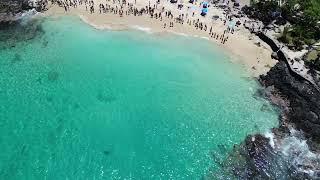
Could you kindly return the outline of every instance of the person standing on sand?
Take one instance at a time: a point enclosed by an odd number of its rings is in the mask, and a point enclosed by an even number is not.
[[[66,5],[64,5],[65,12],[69,11],[68,10]]]
[[[93,4],[90,8],[91,15],[93,12],[94,14],[94,8]]]

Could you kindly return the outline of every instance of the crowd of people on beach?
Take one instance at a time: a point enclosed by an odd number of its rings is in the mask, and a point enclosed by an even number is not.
[[[58,4],[59,6],[64,8],[65,12],[70,11],[70,8],[76,8],[79,6],[85,6],[86,11],[89,11],[90,14],[96,13],[103,14],[111,13],[112,14],[119,15],[120,17],[127,16],[141,16],[145,15],[156,20],[163,21],[163,28],[173,28],[177,24],[184,24],[194,28],[197,30],[202,31],[208,32],[209,37],[224,44],[228,41],[229,35],[234,33],[234,28],[227,26],[225,30],[221,33],[216,32],[212,24],[210,27],[204,22],[202,22],[200,18],[195,18],[195,12],[193,12],[189,15],[188,13],[180,13],[179,15],[175,16],[171,10],[167,10],[163,5],[162,8],[158,8],[159,3],[160,5],[160,0],[157,0],[154,5],[149,2],[148,6],[138,8],[136,5],[136,0],[130,3],[125,0],[106,0],[106,4],[100,3],[97,8],[99,10],[95,12],[95,4],[93,0],[51,0],[53,4]],[[180,3],[176,8],[182,8]],[[228,18],[229,22],[231,22],[231,18]],[[224,21],[224,25],[226,25],[226,21]]]

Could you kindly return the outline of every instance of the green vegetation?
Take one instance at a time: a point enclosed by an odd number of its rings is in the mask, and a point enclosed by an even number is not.
[[[297,42],[303,44],[311,45],[319,41],[320,37],[320,0],[289,0],[282,8],[283,14],[289,21],[292,25],[290,34],[293,39],[294,45],[296,41]],[[299,45],[301,44],[296,44]]]
[[[320,40],[320,0],[287,0],[280,6],[277,0],[265,0],[255,1],[251,1],[252,9],[249,9],[254,13],[250,13],[251,17],[261,20],[265,25],[267,25],[273,22],[280,25],[284,25],[287,21],[292,25],[283,29],[282,35],[279,38],[280,41],[286,44],[295,49],[301,49],[303,45],[312,45]]]
[[[283,9],[284,14],[289,21],[292,25],[289,31],[286,35],[283,31],[282,35],[285,35],[289,39],[289,43],[293,44],[297,47],[300,47],[305,44],[310,46],[320,41],[320,0],[289,0],[282,9]],[[309,52],[305,58],[306,63],[315,70],[320,70],[320,52],[318,48]],[[279,40],[286,39],[282,36]],[[291,37],[291,43],[290,41]]]
[[[320,48],[312,50],[306,55],[306,57],[304,59],[307,65],[313,69],[319,71],[320,71]]]

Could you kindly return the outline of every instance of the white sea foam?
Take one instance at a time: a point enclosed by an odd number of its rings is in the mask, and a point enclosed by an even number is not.
[[[90,25],[96,29],[101,30],[105,30],[105,29],[109,30],[113,29],[109,26],[107,25],[97,25],[93,23],[90,22],[85,16],[81,15],[79,15],[80,19],[86,23]]]
[[[41,14],[34,9],[30,9],[32,10],[29,10],[19,14],[16,18],[18,20],[22,20],[20,21],[22,25],[26,25],[35,15],[39,14]]]
[[[282,139],[277,140],[272,132],[268,132],[264,134],[270,141],[269,142],[272,148],[276,151],[281,153],[285,159],[287,159],[290,163],[297,171],[309,174],[311,176],[315,176],[316,172],[320,172],[320,155],[315,153],[311,151],[303,134],[303,133],[292,128],[290,128],[290,135],[287,136]]]
[[[292,166],[294,166],[298,171],[302,172],[307,173],[312,176],[313,176],[315,171],[319,171],[320,170],[319,163],[320,159],[319,154],[316,154],[310,151],[309,147],[305,140],[299,138],[294,136],[290,136],[285,138],[282,143],[281,150],[281,151],[284,155],[288,157],[291,162]]]
[[[38,12],[34,9],[32,9],[28,11],[22,13],[20,17],[23,18],[31,16],[38,14],[40,13]]]
[[[207,37],[202,36],[199,38],[209,40],[209,38]]]
[[[187,37],[190,36],[184,33],[181,33],[173,31],[167,31],[176,35],[185,36],[183,37]]]
[[[268,132],[263,135],[268,138],[269,138],[269,143],[272,148],[275,148],[275,141],[274,134],[272,132]]]
[[[139,25],[134,25],[130,27],[132,27],[132,28],[142,31],[149,33],[153,33],[151,31],[151,28],[147,27],[137,26]]]

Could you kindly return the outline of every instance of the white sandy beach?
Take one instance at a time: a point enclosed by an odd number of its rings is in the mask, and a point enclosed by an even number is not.
[[[241,25],[235,28],[235,32],[232,34],[227,32],[228,39],[223,45],[220,39],[212,38],[209,34],[210,27],[212,27],[212,31],[221,36],[227,28],[227,22],[225,26],[223,21],[227,18],[223,9],[211,5],[208,9],[208,13],[204,18],[200,14],[201,10],[199,6],[199,2],[195,5],[191,4],[186,1],[180,3],[184,5],[180,11],[177,7],[177,3],[173,4],[166,0],[163,0],[156,6],[155,13],[160,12],[164,9],[167,11],[170,10],[174,17],[184,14],[185,19],[192,21],[197,19],[208,27],[206,31],[194,28],[194,25],[185,23],[174,23],[174,27],[169,27],[169,23],[174,21],[173,19],[165,17],[164,13],[162,13],[162,19],[158,18],[151,18],[149,14],[143,14],[142,16],[126,15],[125,12],[121,18],[118,12],[117,14],[109,12],[100,14],[99,9],[99,3],[107,4],[115,8],[120,8],[118,1],[114,4],[112,1],[106,0],[93,0],[94,4],[95,12],[90,15],[89,4],[86,11],[86,4],[78,5],[76,8],[70,7],[67,13],[64,8],[57,5],[49,4],[49,9],[45,14],[51,16],[72,15],[79,16],[82,20],[96,28],[101,29],[123,30],[132,28],[157,34],[170,33],[174,33],[184,35],[202,37],[211,41],[222,47],[232,56],[232,60],[238,63],[245,65],[252,76],[256,77],[267,72],[271,67],[275,65],[277,61],[272,59],[271,56],[272,51],[271,48],[257,37],[253,35]],[[142,8],[150,5],[152,7],[156,4],[156,0],[144,1],[146,0],[136,0],[136,5],[134,0],[130,0],[125,3],[130,3],[134,5],[132,7]],[[243,22],[245,18],[232,18],[236,21]],[[213,20],[211,16],[219,16],[219,20]],[[127,4],[122,7],[124,11],[128,10]],[[196,14],[192,17],[193,12]],[[257,45],[258,41],[261,45]],[[167,26],[164,28],[164,23]]]

